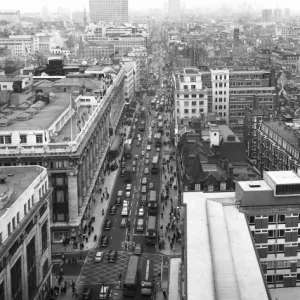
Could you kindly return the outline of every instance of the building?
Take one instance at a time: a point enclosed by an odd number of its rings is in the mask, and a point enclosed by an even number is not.
[[[53,195],[51,205],[51,234],[53,243],[60,243],[65,239],[77,239],[88,217],[95,191],[102,176],[108,159],[106,155],[108,151],[115,132],[118,132],[119,121],[125,104],[124,99],[124,83],[126,71],[124,66],[113,65],[109,67],[94,66],[98,70],[90,70],[90,74],[94,74],[106,84],[103,89],[85,93],[85,86],[70,87],[77,90],[72,93],[62,92],[58,93],[40,94],[35,95],[32,102],[26,102],[13,108],[2,107],[1,112],[5,117],[0,118],[0,141],[1,146],[0,151],[1,165],[7,166],[14,165],[41,165],[47,167],[49,176],[49,184],[53,189]]]
[[[78,58],[89,59],[97,59],[106,58],[110,57],[114,52],[115,54],[115,48],[113,44],[111,44],[100,46],[95,43],[88,43],[90,44],[86,44],[80,49],[79,49],[76,55]]]
[[[124,64],[126,71],[124,87],[124,91],[125,99],[126,103],[129,103],[134,99],[135,95],[135,75],[136,65],[134,61],[130,59],[123,58],[120,62]]]
[[[49,206],[52,190],[50,186],[46,168],[39,166],[14,166],[12,167],[0,167],[0,189],[1,193],[0,202],[0,300],[13,300],[22,299],[26,300],[37,299],[46,299],[49,294],[52,283],[52,268],[51,249],[50,226],[50,210]]]
[[[262,21],[265,23],[271,22],[272,21],[272,17],[273,13],[272,14],[272,9],[263,9],[262,12]]]
[[[284,17],[285,19],[289,19],[290,17],[290,8],[284,8]]]
[[[283,16],[282,9],[278,8],[277,7],[274,11],[274,17],[275,21],[279,22],[281,21]]]
[[[256,160],[257,156],[257,131],[260,127],[261,124],[263,120],[270,119],[273,113],[273,112],[268,110],[264,108],[260,109],[251,109],[248,107],[246,107],[244,113],[244,114],[243,137],[246,148],[248,158]]]
[[[190,68],[184,68],[183,73],[175,75],[174,79],[175,85],[174,97],[175,105],[175,115],[177,120],[182,120],[186,118],[190,118],[197,117],[200,115],[206,116],[208,111],[207,90],[203,86],[201,78],[201,73],[198,69]]]
[[[90,21],[96,23],[104,21],[108,22],[121,23],[128,22],[128,0],[89,0],[89,5]]]
[[[274,67],[278,69],[283,69],[293,74],[299,74],[300,72],[300,54],[288,51],[273,50],[271,56],[271,62]],[[296,28],[293,29],[297,32]]]
[[[180,0],[169,0],[169,8],[168,6],[169,17],[179,17],[181,12],[180,11]]]
[[[300,178],[292,171],[272,171],[268,172],[264,172],[263,180],[246,182],[238,182],[236,186],[235,197],[237,201],[238,210],[246,215],[249,227],[266,281],[268,288],[279,288],[300,286],[300,279],[298,274],[299,262],[298,232],[300,207]]]
[[[299,36],[300,32],[300,27],[290,26],[279,26],[281,27],[276,27],[275,31],[276,33],[276,37],[282,36],[283,37],[292,37],[297,38]]]
[[[234,192],[204,193],[206,192],[188,192],[183,194],[183,206],[180,213],[185,223],[181,225],[182,243],[182,262],[179,288],[181,293],[181,298],[193,300],[238,299],[254,299],[267,300],[271,299],[266,286],[263,272],[259,264],[252,237],[244,214],[238,210],[235,204],[236,200]]]
[[[1,10],[0,13],[0,20],[4,20],[11,23],[20,23],[20,11],[18,10],[6,10],[8,11]]]
[[[300,158],[299,153],[300,144],[299,133],[300,121],[298,120],[287,119],[286,121],[278,120],[263,121],[260,127],[257,131],[257,159],[256,164],[261,173],[265,170],[275,171],[286,170],[293,170],[299,174],[300,172]]]

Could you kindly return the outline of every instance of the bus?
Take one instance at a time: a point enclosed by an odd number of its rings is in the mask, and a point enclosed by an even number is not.
[[[127,159],[131,159],[132,157],[132,152],[131,154],[132,146],[132,141],[134,140],[130,139],[127,139],[124,144],[124,157]]]
[[[156,104],[156,100],[154,99],[152,99],[151,102],[151,108],[154,109],[155,109]]]
[[[154,265],[153,260],[146,260],[144,265],[143,265],[141,277],[141,294],[147,296],[151,296],[153,291],[153,285],[154,287],[153,280],[153,269]]]
[[[158,132],[162,134],[163,132],[163,122],[159,122],[158,125]]]
[[[157,155],[153,157],[152,162],[151,174],[158,174],[159,170],[159,155]]]
[[[146,244],[149,245],[153,245],[155,246],[157,242],[157,231],[156,216],[148,216],[147,228],[146,235]]]
[[[139,128],[138,126],[139,131],[145,131],[145,125],[146,125],[145,121],[140,121]]]
[[[138,277],[138,271],[139,257],[135,255],[130,255],[128,263],[126,273],[123,286],[123,292],[124,296],[134,297],[136,292],[137,283]]]
[[[155,147],[161,147],[162,143],[162,137],[161,133],[156,133],[154,137],[155,143]]]
[[[149,193],[148,210],[148,214],[151,215],[157,215],[158,210],[157,199],[157,195],[155,190],[151,190]]]

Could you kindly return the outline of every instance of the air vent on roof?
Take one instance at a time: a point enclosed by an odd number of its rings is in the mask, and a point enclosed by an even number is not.
[[[6,176],[2,175],[0,175],[0,184],[4,184],[6,181]]]
[[[18,121],[26,121],[32,118],[32,115],[24,112],[24,113],[19,114],[16,118]]]
[[[249,184],[249,187],[254,188],[260,187],[261,186],[260,183],[251,181]]]
[[[8,126],[11,122],[11,120],[9,119],[4,118],[0,119],[0,127],[4,127]]]

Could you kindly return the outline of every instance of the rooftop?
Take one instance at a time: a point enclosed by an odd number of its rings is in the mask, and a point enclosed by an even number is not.
[[[256,180],[254,181],[239,181],[239,185],[241,186],[244,191],[273,191],[271,187],[269,186],[265,180]]]
[[[210,194],[199,192],[187,192],[183,194],[183,200],[186,205],[186,231],[187,247],[186,251],[187,263],[187,298],[190,300],[204,300],[253,299],[268,300],[268,296],[252,241],[244,214],[239,212],[235,205],[235,193],[218,193]]]
[[[5,213],[7,209],[11,207],[14,203],[31,184],[40,174],[42,170],[39,166],[26,166],[22,167],[0,167],[0,177],[5,178],[5,183],[0,183],[0,195],[2,196],[5,192],[9,195],[8,198],[9,198],[8,202],[4,205],[3,209],[0,209],[0,218]]]
[[[70,93],[56,93],[54,99],[50,100],[49,104],[38,110],[36,110],[36,114],[32,114],[30,119],[24,120],[18,120],[17,117],[21,114],[27,113],[25,109],[19,106],[16,109],[10,110],[10,114],[6,114],[5,116],[1,117],[0,121],[9,121],[11,122],[4,127],[0,127],[0,131],[9,131],[32,130],[44,130],[49,128],[50,126],[70,104]],[[26,103],[28,109],[31,105]]]
[[[295,184],[300,184],[300,179],[298,175],[293,171],[286,171],[282,172],[274,171],[268,171],[267,173],[268,175],[276,185]]]

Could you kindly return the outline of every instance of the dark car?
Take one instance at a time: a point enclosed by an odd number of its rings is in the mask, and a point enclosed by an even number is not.
[[[84,287],[82,293],[82,295],[81,299],[84,300],[88,300],[92,299],[92,289],[88,287]]]
[[[145,195],[144,194],[141,198],[142,205],[145,206],[147,205],[147,196]]]
[[[108,263],[114,263],[116,262],[117,252],[116,250],[110,250],[108,254]]]
[[[99,246],[102,247],[107,247],[108,246],[109,238],[108,236],[102,236],[100,240]]]
[[[121,198],[122,197],[117,197],[115,203],[115,205],[120,206],[122,201]]]
[[[110,215],[115,215],[116,213],[116,206],[111,206],[110,211]]]
[[[105,220],[104,226],[104,230],[110,230],[111,228],[111,220]]]
[[[122,169],[120,175],[120,177],[124,177],[125,169]]]

